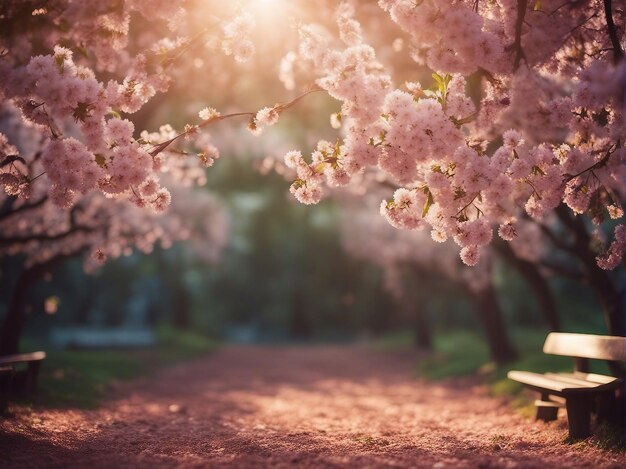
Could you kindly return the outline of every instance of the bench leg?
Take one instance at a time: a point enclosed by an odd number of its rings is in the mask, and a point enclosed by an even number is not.
[[[27,395],[36,393],[37,389],[37,384],[39,371],[41,363],[40,361],[32,361],[28,363],[25,381],[25,392]]]
[[[598,394],[596,399],[597,419],[598,423],[606,422],[613,423],[619,423],[619,417],[617,414],[618,409],[616,396],[614,391],[607,391]]]
[[[0,376],[0,415],[5,414],[8,408],[8,376]]]
[[[8,410],[8,405],[11,386],[14,375],[14,370],[8,372],[0,373],[0,416],[6,414]]]
[[[536,420],[541,420],[546,422],[551,421],[557,420],[558,412],[558,407],[549,406],[551,407],[537,405],[536,411]]]
[[[577,396],[573,397],[567,397],[566,402],[567,414],[568,418],[569,434],[570,438],[585,438],[590,435],[590,422],[591,412],[593,401],[588,397],[582,397]]]
[[[540,402],[536,400],[536,420],[541,420],[547,422],[556,420],[558,415],[558,407],[554,406],[551,402],[548,394],[541,393],[541,397]],[[544,402],[549,405],[541,405],[541,402]]]

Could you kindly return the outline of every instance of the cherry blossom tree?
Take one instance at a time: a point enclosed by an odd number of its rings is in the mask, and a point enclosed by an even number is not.
[[[133,205],[147,213],[166,211],[178,182],[201,183],[204,167],[210,166],[221,155],[206,129],[227,118],[242,118],[255,136],[277,123],[284,112],[307,94],[321,89],[341,104],[330,117],[330,125],[339,130],[338,138],[318,141],[308,159],[299,150],[286,153],[285,164],[297,173],[290,192],[304,204],[318,203],[329,187],[362,184],[364,176],[373,176],[394,189],[381,203],[380,212],[392,226],[402,230],[428,229],[434,242],[455,241],[464,263],[473,267],[496,237],[512,247],[530,222],[543,236],[530,250],[544,250],[546,239],[577,261],[576,275],[589,283],[599,295],[610,333],[625,335],[624,292],[609,272],[622,265],[626,244],[626,228],[623,223],[625,111],[624,6],[609,0],[552,0],[442,1],[387,0],[340,3],[332,19],[308,9],[295,9],[298,44],[285,54],[276,72],[289,91],[314,78],[317,85],[285,103],[244,112],[221,113],[208,103],[199,103],[178,128],[164,123],[156,133],[147,131],[145,119],[157,94],[162,96],[173,82],[184,80],[198,53],[223,54],[237,64],[250,59],[257,49],[253,1],[235,5],[212,2],[198,21],[198,1],[126,0],[93,3],[64,0],[7,0],[0,7],[0,96],[17,114],[23,127],[34,127],[39,134],[32,150],[21,150],[14,130],[0,135],[0,186],[5,193],[2,217],[20,216],[52,205],[63,210],[64,221],[32,225],[29,232],[12,229],[7,236],[59,236],[64,228],[78,227],[71,238],[84,236],[84,229],[99,212],[91,204]],[[546,265],[546,256],[535,256],[534,264]],[[119,240],[99,252],[119,248]],[[564,271],[563,266],[551,265],[552,271]],[[229,89],[228,77],[221,84]]]
[[[109,198],[100,192],[92,191],[78,198],[69,209],[58,206],[50,195],[50,179],[40,177],[27,198],[1,193],[0,201],[0,258],[17,257],[23,259],[24,267],[18,277],[8,304],[7,314],[0,330],[0,354],[14,353],[18,350],[20,334],[25,319],[31,286],[43,276],[69,259],[82,256],[85,260],[85,269],[90,272],[109,259],[130,254],[134,248],[148,254],[157,243],[166,248],[176,241],[184,241],[196,257],[211,262],[216,260],[227,241],[227,220],[217,199],[208,192],[194,189],[194,185],[204,182],[204,172],[196,166],[189,167],[171,164],[163,178],[177,198],[165,213],[139,207],[129,199]],[[13,138],[17,146],[8,145],[5,140],[3,149],[4,153],[25,155],[29,165],[17,162],[29,175],[42,171],[42,143],[45,139],[40,127],[24,123],[14,107],[4,105],[1,109],[1,125]]]
[[[432,71],[432,84],[409,81],[402,87],[395,86],[392,71],[377,58],[376,50],[365,42],[366,35],[358,20],[358,4],[342,3],[335,17],[338,34],[314,24],[300,27],[301,42],[290,61],[307,63],[319,86],[341,103],[341,110],[331,117],[331,124],[343,128],[336,142],[320,141],[308,161],[298,150],[287,153],[284,162],[298,173],[290,191],[303,203],[317,203],[327,187],[357,184],[363,172],[374,172],[398,187],[391,199],[382,201],[379,211],[395,228],[411,230],[429,228],[436,243],[451,239],[459,246],[463,263],[476,266],[483,251],[494,239],[494,230],[504,243],[514,241],[523,222],[532,219],[552,242],[569,253],[580,264],[580,273],[599,294],[610,333],[624,335],[623,290],[607,272],[623,264],[626,241],[626,230],[623,224],[625,129],[623,117],[626,75],[624,56],[624,9],[610,0],[565,2],[547,1],[450,2],[397,0],[382,0],[378,3],[408,39],[411,60]],[[613,231],[607,242],[595,234],[603,228]]]
[[[224,216],[215,198],[205,191],[192,191],[191,187],[205,184],[205,169],[221,155],[204,128],[227,118],[247,118],[249,130],[255,134],[303,96],[266,110],[223,114],[211,107],[198,106],[191,121],[178,130],[164,123],[157,132],[145,131],[149,118],[140,112],[159,93],[165,93],[173,81],[181,78],[194,63],[193,57],[217,50],[236,63],[246,62],[256,50],[249,36],[255,21],[251,14],[237,7],[215,7],[209,23],[197,28],[187,9],[199,2],[125,1],[91,3],[66,1],[10,1],[0,5],[0,97],[3,101],[0,119],[0,256],[21,256],[26,263],[14,290],[0,338],[3,353],[16,352],[28,296],[28,287],[46,272],[71,257],[84,255],[86,270],[91,270],[107,259],[130,253],[134,247],[148,253],[157,242],[164,248],[181,239],[194,250],[195,256],[215,258],[226,242]]]

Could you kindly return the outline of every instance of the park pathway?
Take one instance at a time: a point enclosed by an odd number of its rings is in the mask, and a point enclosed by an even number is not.
[[[0,423],[0,467],[66,468],[253,467],[432,467],[436,468],[487,467],[626,467],[626,455],[602,451],[587,443],[564,444],[567,433],[564,419],[548,425],[520,416],[504,402],[487,396],[485,389],[471,380],[435,383],[416,380],[412,375],[415,359],[405,354],[377,352],[361,346],[229,346],[211,355],[133,382],[118,385],[109,399],[97,410],[41,411]]]

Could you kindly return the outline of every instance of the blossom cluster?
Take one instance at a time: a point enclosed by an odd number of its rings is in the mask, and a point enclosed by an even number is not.
[[[29,198],[0,194],[0,201],[5,209],[0,216],[0,257],[19,255],[24,256],[26,265],[33,265],[68,256],[85,256],[85,270],[90,271],[110,259],[129,254],[135,249],[148,253],[158,244],[166,248],[176,241],[185,241],[196,257],[208,261],[215,261],[225,246],[227,238],[228,221],[218,200],[205,190],[194,190],[195,184],[204,182],[205,173],[196,166],[188,167],[178,158],[179,165],[169,164],[167,173],[162,175],[163,180],[175,196],[171,201],[170,192],[150,177],[137,187],[137,195],[112,197],[109,193],[95,190],[80,195],[69,208],[65,207],[69,193],[77,194],[84,189],[83,184],[90,179],[85,168],[100,168],[99,164],[94,164],[83,144],[73,138],[47,140],[41,127],[24,122],[16,108],[3,104],[0,109],[3,118],[0,122],[0,130],[10,129],[16,146],[7,146],[4,134],[0,133],[1,154],[26,154],[32,151],[41,155],[32,161],[27,170],[40,174],[49,164],[48,158],[59,159],[77,172],[59,172],[55,164],[51,173],[31,184]],[[144,197],[151,201],[157,210],[173,203],[166,213],[142,209],[135,197]],[[110,125],[109,130],[116,139],[122,142],[130,130],[126,125]],[[24,171],[24,164],[17,159],[14,164]],[[2,172],[0,177],[12,176],[11,172]],[[59,186],[56,177],[64,182]]]
[[[250,31],[254,26],[255,22],[253,16],[248,13],[243,13],[224,25],[223,29],[224,33],[224,38],[222,42],[223,51],[228,55],[233,55],[236,61],[241,62],[247,61],[255,53],[255,47],[253,42],[248,36]]]

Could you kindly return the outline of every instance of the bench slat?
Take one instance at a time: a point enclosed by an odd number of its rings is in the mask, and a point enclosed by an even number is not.
[[[591,373],[577,372],[573,372],[574,375],[583,379],[601,384],[608,384],[613,382],[617,380],[618,378],[611,376],[597,374]]]
[[[568,384],[557,380],[547,378],[542,374],[523,371],[509,371],[507,375],[509,379],[537,388],[544,389],[560,393],[569,386]]]
[[[563,396],[573,394],[593,393],[601,391],[614,389],[621,383],[621,379],[615,379],[608,383],[596,383],[570,378],[571,377],[550,373],[544,374],[522,371],[510,371],[507,375],[509,379],[514,380],[533,388],[539,391],[546,390]]]
[[[562,333],[553,333],[548,335],[544,344],[543,351],[548,354],[585,358],[618,361],[626,362],[626,337],[605,336],[586,334]]]
[[[0,356],[0,365],[7,365],[42,360],[46,358],[46,353],[42,351],[30,353],[12,355]]]
[[[573,374],[567,373],[545,373],[544,376],[551,378],[576,385],[576,386],[593,388],[603,384],[608,384],[616,380],[618,378],[614,378],[608,382],[603,383],[599,383],[594,381],[584,379],[581,377]]]

